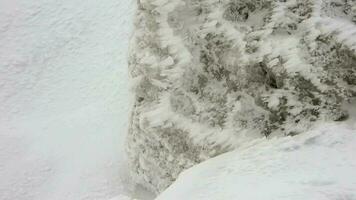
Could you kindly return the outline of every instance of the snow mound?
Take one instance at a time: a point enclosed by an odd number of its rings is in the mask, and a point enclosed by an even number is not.
[[[324,125],[319,128],[298,136],[266,140],[255,140],[234,151],[209,160],[194,167],[182,173],[176,182],[160,195],[156,200],[226,200],[237,199],[260,200],[270,199],[279,200],[330,200],[343,199],[352,200],[356,199],[356,161],[355,157],[356,147],[356,126],[352,128],[342,125]]]

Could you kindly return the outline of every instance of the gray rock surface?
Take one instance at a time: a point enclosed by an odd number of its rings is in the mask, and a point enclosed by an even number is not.
[[[127,148],[133,176],[137,182],[158,193],[168,187],[177,177],[181,171],[207,159],[239,147],[241,143],[252,138],[291,135],[301,133],[320,121],[342,121],[348,118],[348,112],[342,106],[356,96],[356,0],[229,0],[139,0],[135,25],[136,30],[131,43],[129,66],[132,79],[132,88],[135,95],[127,144]]]

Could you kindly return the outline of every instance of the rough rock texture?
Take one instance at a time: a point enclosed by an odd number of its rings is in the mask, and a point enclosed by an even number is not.
[[[249,138],[268,136],[294,135],[306,130],[319,121],[341,121],[348,118],[348,114],[342,105],[356,96],[356,0],[185,0],[139,0],[136,22],[136,31],[132,40],[129,65],[135,97],[128,139],[128,151],[132,172],[137,182],[156,192],[160,192],[172,183],[181,171],[193,165],[209,158],[238,147],[242,142]]]

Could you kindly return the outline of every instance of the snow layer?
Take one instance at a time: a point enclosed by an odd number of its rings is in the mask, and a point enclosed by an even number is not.
[[[263,200],[269,199],[278,200],[334,200],[338,199],[351,200],[356,199],[356,161],[355,157],[356,147],[356,126],[354,121],[354,127],[344,125],[326,124],[305,134],[293,137],[266,140],[262,139],[255,140],[234,151],[209,160],[194,167],[182,173],[176,182],[160,195],[156,200],[230,200],[234,199]]]
[[[126,53],[132,25],[132,17],[134,2],[118,0],[38,0],[34,1],[22,0],[0,0],[0,200],[104,200],[120,194],[123,200],[125,195],[130,195],[123,185],[127,180],[127,169],[124,163],[123,143],[127,128],[127,121],[129,103]]]

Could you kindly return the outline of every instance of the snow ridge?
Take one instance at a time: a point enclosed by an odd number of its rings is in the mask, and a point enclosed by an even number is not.
[[[348,126],[337,124],[325,124],[308,132],[294,137],[279,138],[268,140],[260,139],[249,142],[239,149],[209,160],[182,173],[176,182],[159,196],[156,200],[179,200],[183,199],[192,200],[221,200],[242,199],[257,200],[270,199],[281,200],[285,199],[292,200],[305,200],[356,199],[356,175],[355,171],[356,163],[354,157],[356,138],[356,129]]]

